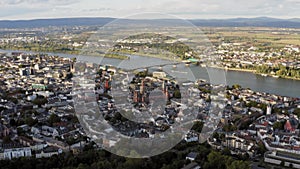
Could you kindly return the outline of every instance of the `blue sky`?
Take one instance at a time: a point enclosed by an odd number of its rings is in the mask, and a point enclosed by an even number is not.
[[[199,19],[216,18],[254,17],[263,16],[282,18],[300,18],[300,0],[220,0],[0,0],[0,20],[32,19],[43,18],[53,18],[76,17],[114,17],[123,18],[132,15],[147,12],[154,12],[170,14],[182,18],[195,18]]]

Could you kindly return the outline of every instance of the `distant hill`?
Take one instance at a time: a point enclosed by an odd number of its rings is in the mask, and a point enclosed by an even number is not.
[[[247,26],[256,27],[270,27],[293,28],[300,28],[300,18],[286,19],[280,19],[264,17],[260,17],[258,18],[245,18],[223,19],[198,19],[188,20],[192,23],[197,26],[201,26],[224,27],[249,27]],[[26,20],[22,20],[12,21],[4,20],[0,21],[0,28],[29,28],[38,27],[61,26],[87,26],[100,25],[104,25],[114,20],[114,18],[62,18],[58,19],[46,19]],[[183,21],[172,19],[155,19],[153,20],[143,20],[143,22],[149,23],[154,22],[158,22],[162,23],[166,22],[170,23],[179,23]],[[122,20],[125,22],[133,21],[131,20]],[[142,20],[133,20],[135,23]]]
[[[264,17],[260,17],[258,18],[244,18],[224,19],[220,19],[200,20],[191,20],[191,22],[198,26],[214,26],[218,27],[222,26],[227,27],[249,27],[247,26],[256,27],[268,27],[287,28],[300,28],[300,19],[296,18],[292,19],[281,19]]]
[[[20,20],[12,21],[4,20],[0,21],[0,28],[25,28],[40,27],[59,26],[85,26],[100,25],[104,25],[116,19],[113,18],[61,18],[57,19],[46,19],[26,20]]]

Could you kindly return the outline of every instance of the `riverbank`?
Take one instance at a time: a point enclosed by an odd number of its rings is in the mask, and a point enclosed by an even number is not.
[[[285,76],[278,76],[269,74],[265,74],[257,73],[255,72],[254,74],[266,77],[279,78],[284,79],[295,80],[299,80],[300,82],[300,78],[291,77]]]
[[[149,57],[158,58],[164,60],[171,60],[177,62],[182,62],[182,60],[178,58],[175,58],[171,59],[166,57],[162,57],[157,55],[152,54],[134,53],[125,52],[124,54],[122,51],[122,54],[114,54],[116,53],[111,54],[107,54],[103,57],[108,58],[114,59],[127,60],[131,58],[127,55],[134,55],[144,57]],[[262,76],[270,77],[280,79],[284,79],[300,81],[300,78],[288,77],[287,76],[275,77],[273,75],[269,74],[264,74],[256,73],[256,70],[247,69],[235,68],[231,68],[215,66],[210,66],[208,67],[220,69],[228,71],[244,72],[251,73]],[[0,49],[0,50],[13,52],[14,51],[20,52],[37,53],[50,53],[48,52],[44,52],[28,51],[12,50]],[[54,53],[50,52],[51,54],[56,55],[64,54],[67,55],[73,55],[75,56],[79,54],[73,54],[68,52],[62,53]],[[100,58],[100,55],[90,55],[95,57],[99,56]]]
[[[142,53],[138,53],[126,51],[121,51],[123,52],[119,52],[123,55],[132,55],[144,57],[149,57],[156,58],[164,60],[168,60],[176,62],[181,62],[183,61],[179,58],[171,58],[171,56],[167,57],[169,56],[164,56],[156,54]]]
[[[229,71],[234,71],[243,72],[254,73],[254,75],[256,71],[254,70],[246,69],[232,68],[223,67],[217,66],[208,66],[211,68],[215,68],[224,70]]]
[[[256,74],[255,73],[257,72],[255,70],[247,69],[231,68],[224,68],[225,70],[234,71],[247,72]]]
[[[129,56],[119,54],[115,53],[108,53],[104,55],[101,55],[97,53],[87,53],[76,51],[62,51],[58,52],[46,51],[36,51],[24,50],[6,49],[0,48],[0,50],[12,52],[19,52],[30,53],[37,54],[41,53],[51,55],[72,55],[74,56],[83,55],[95,57],[100,57],[116,59],[124,60],[128,60],[129,58]]]
[[[287,77],[278,77],[280,78],[292,80],[296,80],[300,81],[300,78]]]
[[[264,74],[256,73],[256,70],[246,69],[234,68],[230,68],[215,66],[209,66],[212,68],[223,69],[221,70],[231,71],[244,72],[253,73],[253,74],[262,76],[266,77],[279,78],[284,79],[295,80],[300,81],[300,78],[291,77],[283,76],[278,77],[270,74]]]

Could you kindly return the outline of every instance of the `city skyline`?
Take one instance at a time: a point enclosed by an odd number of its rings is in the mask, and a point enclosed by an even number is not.
[[[190,0],[186,1],[172,0],[153,1],[137,0],[118,1],[114,0],[104,0],[100,1],[92,0],[68,0],[64,1],[52,0],[1,0],[0,3],[0,20],[22,20],[48,18],[91,17],[105,17],[124,18],[141,13],[157,13],[168,14],[166,15],[159,15],[168,18],[178,17],[185,19],[201,19],[230,18],[245,17],[249,18],[265,16],[265,17],[284,18],[300,18],[300,13],[298,10],[300,6],[300,0],[254,0],[250,2],[244,1],[227,0],[226,2],[215,0],[210,1],[206,0]]]

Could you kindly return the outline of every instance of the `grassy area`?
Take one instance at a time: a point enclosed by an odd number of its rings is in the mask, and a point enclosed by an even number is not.
[[[282,47],[286,45],[299,45],[300,43],[300,30],[290,30],[274,28],[203,28],[204,32],[205,32],[207,37],[213,42],[221,42],[221,40],[219,39],[230,40],[237,43],[243,43],[247,42],[247,43],[251,42],[258,45],[260,44],[267,43],[271,43],[270,46],[277,47]],[[251,41],[246,41],[249,40]]]
[[[105,54],[104,57],[111,58],[119,59],[126,60],[124,59],[129,59],[129,57],[128,56],[115,53],[108,53],[110,54]]]

